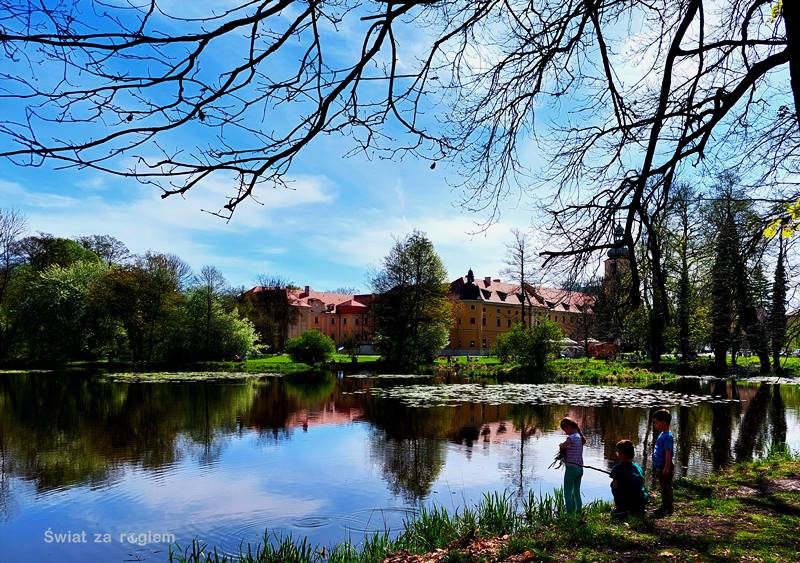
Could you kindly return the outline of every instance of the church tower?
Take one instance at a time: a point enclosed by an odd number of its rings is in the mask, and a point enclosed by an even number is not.
[[[624,228],[618,223],[614,230],[614,247],[608,250],[607,254],[607,258],[604,263],[604,276],[605,280],[609,280],[621,277],[628,273],[630,267],[628,249],[624,242]]]

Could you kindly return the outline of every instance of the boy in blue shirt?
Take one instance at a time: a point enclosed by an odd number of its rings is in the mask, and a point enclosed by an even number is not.
[[[653,454],[654,475],[658,480],[661,493],[661,506],[653,513],[653,517],[662,517],[673,513],[673,487],[672,482],[674,474],[674,441],[673,436],[669,429],[671,421],[671,414],[666,410],[662,409],[653,414],[655,428],[659,433]]]
[[[618,518],[626,518],[629,514],[636,515],[643,515],[647,498],[647,493],[644,487],[644,475],[641,467],[632,462],[635,453],[633,443],[629,440],[621,440],[616,445],[616,455],[618,462],[611,470],[610,475],[612,479],[611,487],[616,509],[610,514]]]

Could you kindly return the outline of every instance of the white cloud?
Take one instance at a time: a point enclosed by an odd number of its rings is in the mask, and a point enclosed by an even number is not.
[[[477,276],[497,276],[504,266],[505,246],[511,239],[510,228],[524,225],[502,222],[492,225],[484,231],[479,231],[479,226],[471,217],[460,215],[445,217],[429,215],[412,219],[404,217],[371,220],[367,217],[343,222],[340,232],[345,233],[332,239],[317,235],[313,244],[324,245],[336,260],[361,268],[378,266],[396,238],[402,237],[415,229],[425,232],[444,262],[451,279],[463,274],[472,266]]]
[[[28,218],[30,232],[42,231],[69,237],[91,234],[109,234],[120,239],[136,254],[150,250],[171,252],[180,256],[194,268],[212,263],[237,280],[250,280],[256,272],[271,267],[263,255],[277,255],[286,250],[279,245],[265,245],[255,259],[244,256],[240,248],[226,252],[224,240],[211,240],[216,237],[235,236],[252,238],[254,232],[270,230],[278,217],[288,209],[331,204],[334,199],[332,185],[326,178],[317,176],[299,176],[292,181],[292,189],[262,189],[258,194],[261,204],[247,200],[238,209],[231,223],[201,210],[218,210],[231,192],[224,182],[210,181],[196,187],[184,198],[174,196],[161,200],[158,190],[137,184],[123,187],[133,193],[133,199],[114,202],[96,196],[80,198],[67,196],[45,190],[29,190],[14,182],[0,181],[3,204],[21,208]]]

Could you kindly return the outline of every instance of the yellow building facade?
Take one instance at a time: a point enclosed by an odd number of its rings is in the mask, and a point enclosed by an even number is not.
[[[448,351],[452,353],[477,354],[489,353],[495,347],[498,336],[508,331],[516,324],[523,321],[523,299],[525,299],[525,323],[531,326],[546,318],[559,324],[565,336],[579,342],[590,336],[593,298],[585,293],[526,285],[524,294],[518,285],[487,277],[476,281],[471,269],[466,275],[453,281],[450,285],[450,297],[453,304],[453,324],[451,328]]]

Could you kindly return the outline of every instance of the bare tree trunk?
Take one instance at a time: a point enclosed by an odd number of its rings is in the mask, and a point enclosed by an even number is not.
[[[789,53],[790,82],[795,106],[795,113],[800,123],[800,6],[798,6],[796,0],[786,0],[782,6],[782,14],[784,21]]]

